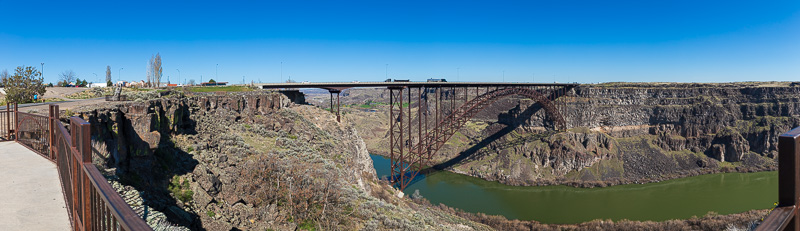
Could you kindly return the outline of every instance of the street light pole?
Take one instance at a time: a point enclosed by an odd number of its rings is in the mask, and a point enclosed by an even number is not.
[[[42,61],[41,65],[41,69],[42,69],[40,74],[41,74],[42,79],[43,77],[43,72],[44,68],[43,67],[44,63]]]
[[[125,68],[119,68],[118,73],[118,83],[120,81],[121,77],[121,70]]]
[[[98,81],[99,83],[99,79],[97,74],[95,73],[91,73],[94,74],[97,79],[98,77]]]
[[[179,69],[175,69],[179,72],[179,81],[181,81],[181,74]],[[183,81],[184,83],[183,84],[185,85],[185,80]]]

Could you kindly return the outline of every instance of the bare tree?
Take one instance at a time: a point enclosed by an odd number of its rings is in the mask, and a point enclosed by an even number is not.
[[[190,79],[188,82],[188,85],[192,86],[195,85],[195,80],[194,79]]]
[[[75,81],[77,77],[77,75],[71,70],[66,70],[59,74],[61,82],[60,80],[59,85],[61,86],[66,86]]]
[[[152,70],[154,58],[151,55],[151,59],[148,61],[147,66],[147,77],[146,84],[148,87],[152,87],[153,72]]]
[[[111,70],[110,65],[107,66],[106,75],[106,80],[108,87],[111,87],[113,85],[112,83]]]
[[[162,76],[162,65],[160,53],[157,53],[154,60],[153,67],[153,74],[155,78],[156,86],[156,87],[160,87],[161,80]]]
[[[157,55],[152,56],[148,63],[147,73],[148,80],[148,84],[152,87],[160,87],[161,80],[162,74],[162,66],[160,53],[155,54]]]
[[[9,76],[8,71],[4,69],[1,73],[0,71],[0,80],[2,79],[6,79],[10,77]],[[5,85],[6,84],[2,81],[0,81],[0,87],[4,87]]]

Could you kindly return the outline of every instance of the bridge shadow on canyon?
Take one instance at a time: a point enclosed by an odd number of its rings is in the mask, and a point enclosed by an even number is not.
[[[458,156],[444,162],[423,168],[419,173],[425,175],[445,170],[450,168],[466,160],[477,159],[488,154],[488,152],[478,152],[481,150],[489,146],[496,141],[509,134],[524,124],[524,122],[538,112],[543,109],[542,105],[540,103],[536,102],[517,115],[505,120],[499,118],[499,123],[506,126],[498,130],[480,141],[466,150],[459,153]],[[539,138],[542,136],[535,136],[534,139],[518,139],[497,145],[497,150],[501,150],[510,147],[525,143]],[[414,177],[409,184],[410,185],[424,179],[425,178],[418,175]],[[413,176],[413,172],[407,172],[405,176],[409,177]]]

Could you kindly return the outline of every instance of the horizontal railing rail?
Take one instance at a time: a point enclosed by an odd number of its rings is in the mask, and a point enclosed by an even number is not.
[[[778,204],[756,229],[761,231],[774,230],[793,230],[800,231],[800,216],[798,216],[798,208],[800,208],[800,189],[797,188],[800,186],[800,127],[790,130],[779,137],[778,152],[778,178]]]

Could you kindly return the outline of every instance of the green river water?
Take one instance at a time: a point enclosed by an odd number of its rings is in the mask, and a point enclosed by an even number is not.
[[[597,219],[661,221],[671,219],[685,219],[694,216],[702,216],[712,211],[721,214],[739,213],[754,209],[772,208],[777,200],[777,172],[741,173],[728,173],[704,175],[653,183],[624,185],[601,188],[577,188],[565,186],[510,186],[473,177],[444,171],[440,171],[423,176],[403,191],[409,196],[418,189],[422,196],[434,204],[440,203],[466,211],[505,216],[510,219],[531,220],[555,224],[576,223]],[[390,174],[390,160],[381,156],[371,155],[379,178]]]

